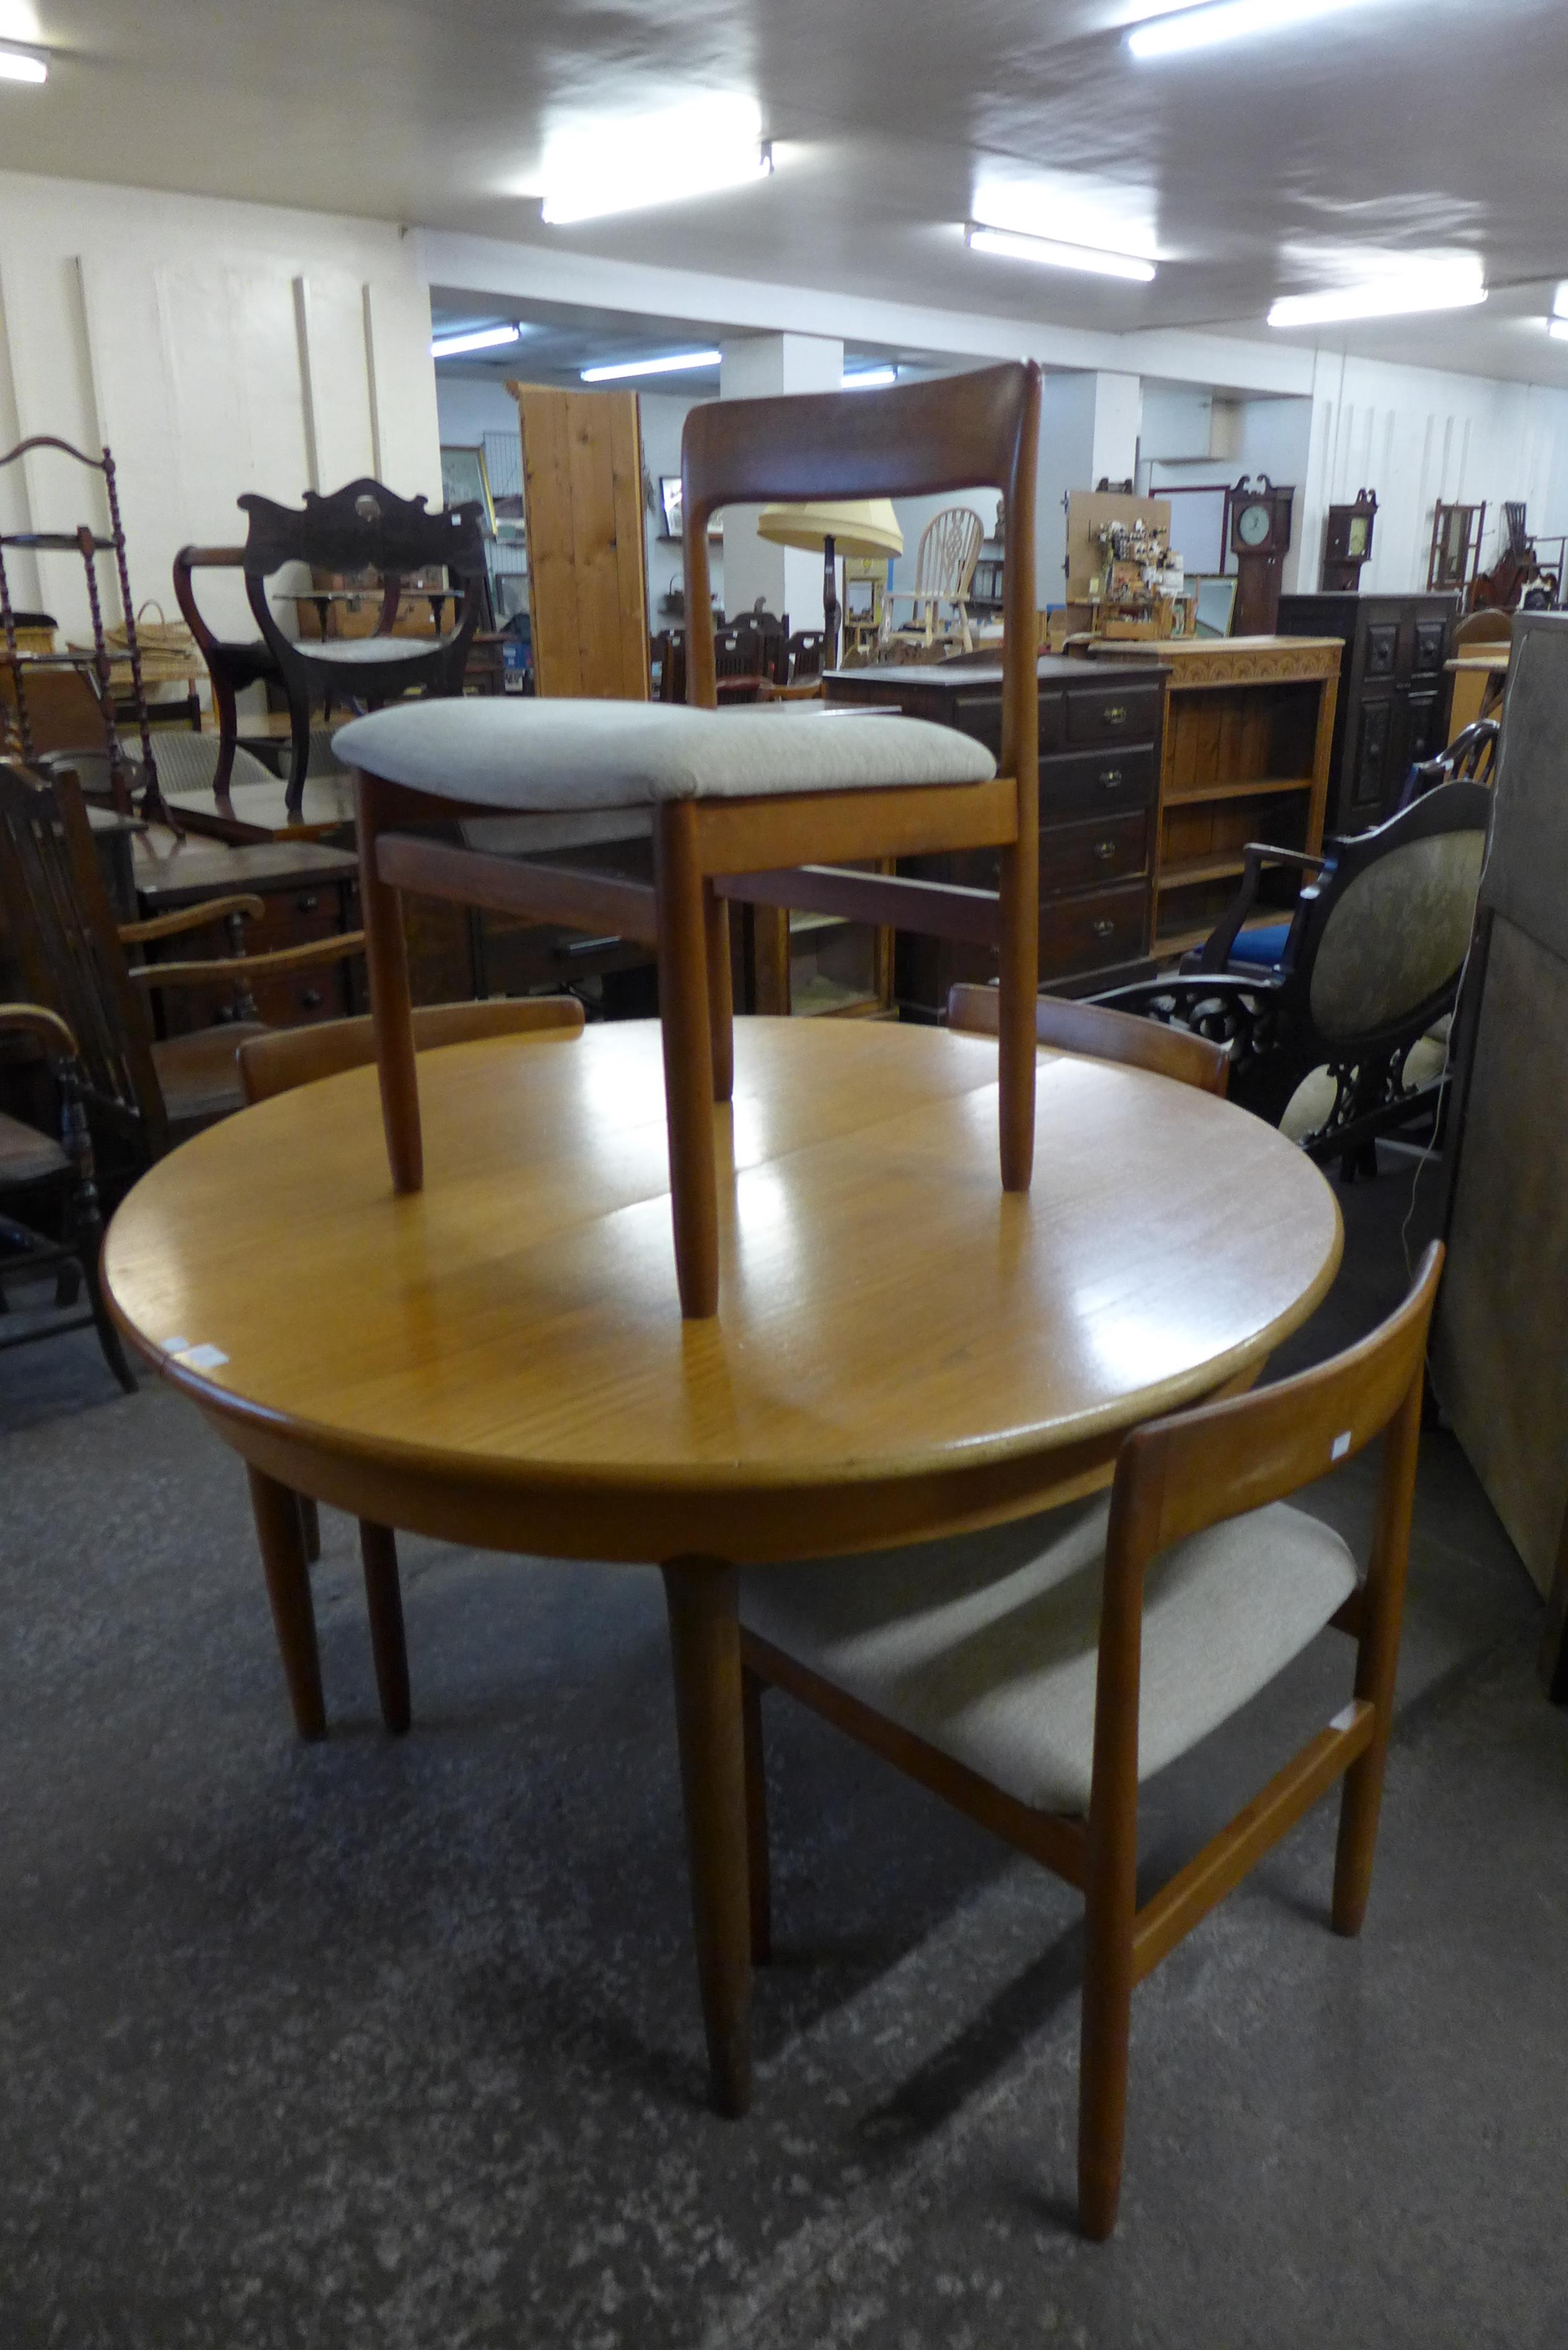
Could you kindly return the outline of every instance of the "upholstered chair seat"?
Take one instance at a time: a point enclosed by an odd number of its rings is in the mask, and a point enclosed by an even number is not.
[[[990,781],[996,763],[986,748],[952,729],[922,721],[794,704],[718,710],[607,700],[518,701],[478,698],[401,704],[349,723],[333,739],[342,762],[421,793],[511,812],[562,813],[652,806],[670,801],[740,798]]]
[[[1082,1815],[1088,1808],[1092,1774],[1103,1565],[1109,1503],[1103,1497],[1008,1527],[866,1558],[747,1571],[742,1581],[741,1617],[747,1631],[1033,1809]],[[1145,1589],[1138,1739],[1140,1781],[1177,1760],[1247,1702],[1315,1638],[1357,1586],[1355,1560],[1337,1534],[1283,1503],[1220,1523],[1172,1546],[1148,1568]]]

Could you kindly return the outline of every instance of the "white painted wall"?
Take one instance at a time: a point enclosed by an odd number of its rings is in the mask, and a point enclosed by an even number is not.
[[[759,507],[731,507],[724,514],[726,614],[732,620],[753,608],[760,597],[768,610],[787,619],[792,629],[821,629],[824,622],[824,567],[821,554],[777,546],[759,537],[754,527]],[[836,338],[787,333],[735,338],[722,345],[721,397],[748,399],[839,390],[843,369],[844,343]]]
[[[1366,590],[1425,587],[1435,504],[1438,500],[1489,504],[1481,567],[1494,560],[1501,536],[1503,500],[1524,499],[1531,527],[1539,537],[1568,530],[1568,394],[1542,388],[1319,354],[1314,371],[1310,458],[1298,529],[1303,587],[1316,587],[1327,504],[1352,500],[1361,485],[1376,489],[1379,502],[1372,558],[1361,576]]]
[[[116,460],[134,598],[159,600],[172,618],[171,562],[182,543],[233,544],[244,536],[235,500],[249,489],[296,504],[306,486],[330,490],[359,473],[378,474],[400,494],[441,496],[429,301],[414,241],[391,225],[0,172],[0,445],[47,432],[96,453],[107,441]],[[65,457],[42,452],[0,475],[0,517],[5,528],[55,528],[106,520],[88,475]],[[69,637],[85,636],[90,622],[80,562],[75,556],[17,554],[10,567],[14,600],[52,610]],[[202,597],[218,624],[253,634],[237,575],[206,574]],[[121,617],[110,562],[99,565],[107,616]]]

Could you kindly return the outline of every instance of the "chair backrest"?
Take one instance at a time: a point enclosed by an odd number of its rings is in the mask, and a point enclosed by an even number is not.
[[[1059,997],[1037,996],[1035,1018],[1037,1042],[1050,1048],[1137,1067],[1223,1096],[1229,1083],[1229,1059],[1225,1047],[1190,1032],[1092,1003]],[[953,986],[948,999],[948,1025],[957,1031],[994,1035],[999,1035],[999,989],[966,983]]]
[[[404,500],[379,481],[362,476],[328,495],[306,490],[302,509],[287,508],[254,492],[237,500],[250,520],[242,564],[249,604],[263,637],[287,675],[308,648],[286,635],[272,608],[265,583],[286,565],[298,563],[316,570],[352,574],[374,571],[383,583],[383,602],[376,633],[389,634],[396,615],[400,584],[414,574],[441,567],[462,594],[453,630],[431,641],[430,650],[399,664],[409,686],[443,671],[461,678],[462,663],[480,619],[486,592],[486,569],[478,502],[429,512],[424,495]]]
[[[1401,809],[1447,782],[1469,780],[1489,785],[1492,784],[1501,729],[1500,722],[1492,717],[1471,722],[1437,757],[1415,763],[1408,772],[1397,804]]]
[[[786,649],[787,676],[780,682],[794,682],[821,674],[826,647],[826,636],[823,630],[799,630],[788,638]]]
[[[168,1119],[151,1055],[152,1034],[149,1009],[130,979],[128,966],[78,787],[69,775],[45,776],[10,765],[0,765],[0,905],[30,993],[65,1020],[78,1042],[85,1098],[122,1131],[136,1135],[149,1157],[160,1156],[168,1144]]]
[[[1216,1523],[1262,1508],[1320,1479],[1381,1435],[1402,1411],[1408,1415],[1412,1450],[1418,1425],[1428,1332],[1443,1263],[1443,1246],[1436,1241],[1427,1248],[1405,1302],[1366,1337],[1312,1369],[1237,1397],[1154,1420],[1127,1437],[1117,1458],[1107,1550],[1107,1586],[1112,1578],[1112,1555],[1140,1567],[1159,1552]],[[1407,1533],[1410,1491],[1390,1496],[1386,1482],[1384,1503],[1403,1510],[1403,1528],[1379,1522],[1374,1544]]]
[[[1037,775],[1038,714],[1034,528],[1042,372],[1034,362],[1012,362],[929,382],[874,390],[701,402],[688,412],[682,441],[683,547],[687,609],[701,614],[711,603],[708,522],[726,505],[921,495],[963,490],[1001,489],[1005,508],[1001,771],[1015,777],[1033,807]],[[717,707],[716,679],[707,631],[699,629],[690,647],[688,699],[698,707]]]
[[[1312,1026],[1326,1045],[1369,1050],[1379,1036],[1398,1035],[1447,1009],[1468,956],[1493,801],[1489,787],[1472,781],[1440,785],[1367,834],[1330,843],[1328,866],[1302,892],[1283,960],[1288,983],[1303,989]]]
[[[1501,609],[1482,609],[1472,613],[1457,624],[1452,640],[1455,652],[1478,645],[1511,641],[1513,634],[1512,614]]]
[[[546,698],[580,696],[645,701],[649,698],[647,586],[639,400],[635,391],[572,390],[512,382],[520,421],[536,693]]]
[[[247,1106],[349,1069],[370,1065],[375,1057],[373,1022],[369,1014],[288,1030],[279,1030],[247,1039],[239,1048],[237,1058],[243,1097]],[[578,1035],[585,1024],[582,1005],[572,996],[484,1000],[415,1008],[412,1014],[415,1051],[521,1035]]]
[[[916,593],[957,599],[967,596],[983,540],[984,526],[981,516],[969,507],[956,506],[942,510],[928,524],[921,536],[917,558]]]

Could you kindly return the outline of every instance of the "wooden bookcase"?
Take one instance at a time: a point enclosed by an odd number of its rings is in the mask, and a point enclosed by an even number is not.
[[[1080,639],[1071,650],[1091,660],[1158,660],[1168,671],[1155,848],[1153,952],[1172,956],[1205,940],[1234,894],[1248,842],[1314,852],[1322,847],[1343,642],[1338,639],[1263,637],[1234,639],[1166,639],[1131,646],[1113,640]]]

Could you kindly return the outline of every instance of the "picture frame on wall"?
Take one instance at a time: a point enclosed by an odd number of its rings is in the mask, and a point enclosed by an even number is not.
[[[481,506],[483,525],[488,537],[496,536],[496,518],[483,445],[442,444],[441,450],[443,504],[449,507],[476,501]]]
[[[663,525],[661,536],[668,539],[680,540],[683,533],[682,479],[677,475],[659,477],[659,499]],[[710,539],[721,539],[722,536],[722,515],[715,515],[710,520],[708,534]]]

